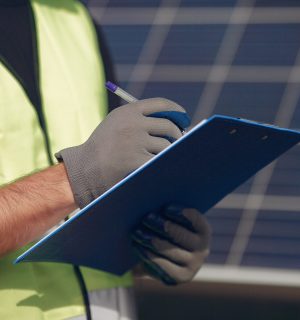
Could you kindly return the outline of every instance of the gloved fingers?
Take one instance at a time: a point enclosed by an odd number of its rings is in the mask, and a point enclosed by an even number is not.
[[[211,229],[204,215],[200,213],[199,212],[198,210],[191,208],[186,208],[188,209],[184,209],[182,214],[185,218],[189,220],[193,227],[195,231],[209,242],[211,237]]]
[[[171,121],[166,119],[152,118],[150,118],[150,117],[146,119],[147,126],[147,130],[150,135],[160,137],[171,137],[176,140],[182,137],[182,133],[178,127]]]
[[[183,266],[187,265],[191,263],[193,259],[193,253],[190,252],[181,248],[177,245],[158,235],[156,231],[150,230],[145,227],[142,227],[134,231],[136,232],[132,233],[132,241],[135,246],[143,249],[144,250],[149,250],[153,253],[157,254],[170,260],[179,265],[183,265]]]
[[[207,249],[209,245],[209,237],[204,234],[199,234],[182,225],[172,221],[158,214],[150,213],[143,220],[143,227],[136,230],[134,234],[139,232],[139,237],[142,243],[146,240],[153,247],[152,240],[157,237],[162,238],[168,240],[172,242],[183,249],[192,252],[199,251],[203,251]]]
[[[186,112],[183,107],[172,101],[164,98],[152,98],[150,99],[140,100],[132,104],[133,106],[138,108],[142,113],[143,115],[147,116],[152,114],[152,113],[164,111],[176,111],[186,113]]]
[[[153,137],[149,136],[146,147],[148,152],[152,153],[153,154],[157,154],[159,153],[166,148],[172,144],[166,139],[157,137]]]
[[[158,254],[158,250],[157,252],[156,249],[153,244],[153,239],[157,237],[156,233],[144,227],[141,227],[137,229],[131,234],[131,238],[133,246],[141,248],[143,248],[144,251],[146,248],[155,253]]]
[[[133,249],[136,254],[142,263],[144,268],[148,273],[150,275],[160,280],[166,284],[169,285],[176,285],[177,281],[169,276],[168,274],[157,265],[151,261],[148,257],[148,252],[144,250],[142,250],[138,247],[134,246]]]
[[[154,269],[158,275],[158,277],[164,281],[166,278],[174,283],[170,283],[172,284],[183,283],[191,280],[195,274],[195,270],[190,269],[189,267],[181,266],[167,259],[157,255],[147,250],[145,253],[147,259],[143,260]]]
[[[156,252],[161,256],[178,265],[182,266],[186,266],[191,264],[194,258],[194,254],[177,246],[170,242],[170,241],[159,238],[153,238],[152,243],[153,247],[155,248],[155,252]]]
[[[170,240],[187,250],[194,251],[195,249],[193,244],[197,242],[199,237],[193,230],[191,222],[187,218],[182,215],[180,211],[181,219],[179,222],[177,216],[176,219],[170,220],[163,211],[163,215],[156,213],[150,213],[143,219],[142,224],[143,226],[141,235],[145,233],[149,236],[148,230],[153,232],[152,238],[156,237],[160,237],[165,239]],[[177,234],[177,228],[174,232],[172,226],[174,225],[178,226],[178,233],[180,233],[180,238]],[[171,234],[167,229],[167,224],[171,224]],[[181,240],[182,236],[186,238],[184,242]],[[181,222],[184,221],[184,223]]]
[[[157,236],[161,237],[165,239],[168,239],[168,236],[165,231],[165,227],[164,226],[166,221],[165,217],[164,217],[157,213],[153,213],[153,212],[144,217],[144,218],[142,222],[142,228],[146,230],[149,230],[153,232],[155,236]]]
[[[142,222],[142,225],[149,230],[153,231],[155,234],[166,239],[170,239],[170,238],[165,229],[165,224],[168,220],[175,223],[192,232],[194,232],[194,230],[191,223],[187,218],[182,215],[182,212],[175,217],[174,216],[170,217],[163,212],[163,214],[157,213],[153,213],[153,212],[144,217],[144,218]]]
[[[180,205],[173,204],[161,209],[160,214],[161,212],[161,217],[165,218],[163,219],[168,219],[176,223],[189,230],[194,232],[196,231],[193,226],[192,222],[186,217],[183,215],[184,207]],[[199,214],[197,210],[196,212]],[[150,218],[152,218],[151,215]]]
[[[177,265],[188,269],[194,274],[198,271],[200,266],[202,266],[210,251],[207,249],[200,251],[190,252],[181,248],[166,240],[160,239],[155,237],[152,241],[153,246],[155,249],[154,255],[157,252],[159,256],[160,256]]]
[[[191,280],[203,264],[205,259],[209,253],[209,233],[205,219],[196,209],[182,210],[182,207],[172,205],[162,210],[161,214],[157,213],[150,213],[144,218],[141,226],[132,234],[133,246],[136,249],[148,272],[161,280],[167,284],[175,284],[185,282]],[[168,218],[169,214],[173,220]]]
[[[182,226],[169,220],[167,220],[165,224],[165,231],[169,238],[169,239],[183,248],[192,252],[199,251],[207,249],[208,243],[207,239],[201,235],[197,234],[198,233],[193,232]]]
[[[167,218],[181,226],[188,229],[188,230],[192,231],[200,237],[201,237],[203,243],[203,247],[209,247],[211,236],[211,229],[204,215],[200,213],[197,209],[191,208],[187,208],[180,210],[180,206],[173,205],[168,207],[161,212]]]

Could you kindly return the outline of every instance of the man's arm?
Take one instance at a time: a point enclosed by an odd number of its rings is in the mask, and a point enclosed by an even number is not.
[[[178,127],[172,121],[165,119],[150,117],[151,113],[173,111],[185,113],[184,109],[175,103],[166,99],[156,98],[137,102],[123,106],[113,111],[98,126],[86,142],[80,145],[62,150],[57,155],[58,159],[63,163],[27,177],[0,189],[0,256],[19,248],[36,239],[60,221],[77,207],[84,207],[130,173],[171,144],[167,139],[161,138],[167,136],[176,140],[183,135]]]
[[[65,218],[71,212],[77,208],[67,176],[64,164],[60,164],[21,179],[0,189],[0,257],[23,246],[28,243],[42,236],[45,232]]]

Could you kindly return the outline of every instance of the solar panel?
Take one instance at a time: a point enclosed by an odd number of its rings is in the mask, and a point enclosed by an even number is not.
[[[94,15],[102,24],[116,64],[117,74],[121,85],[139,98],[162,96],[172,99],[183,105],[193,117],[194,123],[215,113],[242,117],[292,128],[300,128],[300,4],[298,0],[186,0],[179,1],[157,0],[97,1],[90,1],[91,9]],[[213,240],[209,264],[245,267],[296,269],[300,268],[300,149],[297,145],[294,149],[247,182],[208,213],[207,217],[213,227]]]

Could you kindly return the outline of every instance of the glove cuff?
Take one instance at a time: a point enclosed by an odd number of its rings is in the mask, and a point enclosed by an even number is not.
[[[83,160],[81,156],[83,152],[79,150],[78,151],[79,147],[71,147],[62,150],[55,154],[55,156],[59,162],[63,162],[65,166],[67,173],[68,178],[74,197],[76,203],[80,209],[84,207],[94,200],[94,197],[89,187],[87,178],[86,178],[84,165],[85,163],[84,158]]]

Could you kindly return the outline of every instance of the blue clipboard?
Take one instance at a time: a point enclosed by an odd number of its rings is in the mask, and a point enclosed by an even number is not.
[[[132,250],[130,239],[130,234],[140,222],[144,215],[170,203],[193,207],[204,213],[240,185],[260,170],[296,144],[300,142],[300,132],[231,117],[216,115],[198,125],[162,152],[128,176],[52,232],[46,236],[17,258],[16,263],[23,261],[40,261],[69,263],[98,269],[119,275],[127,271],[138,262]]]

